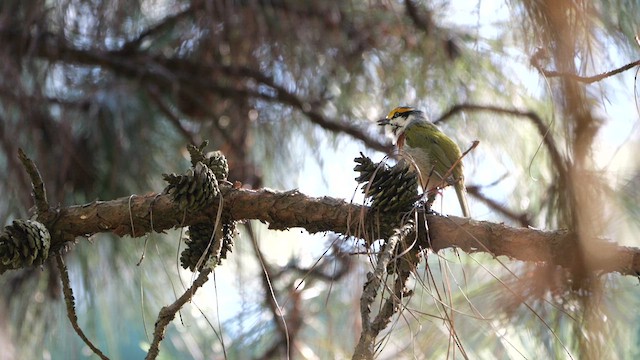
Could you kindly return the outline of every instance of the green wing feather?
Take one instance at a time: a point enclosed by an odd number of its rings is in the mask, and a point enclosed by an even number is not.
[[[425,122],[426,123],[417,123],[409,127],[405,131],[405,141],[408,146],[414,148],[422,148],[429,152],[432,166],[435,166],[435,170],[439,175],[444,175],[461,156],[461,152],[457,144],[441,131],[433,124]],[[454,170],[451,173],[455,179],[462,176],[463,169],[460,161]]]
[[[457,144],[430,122],[420,122],[409,126],[405,131],[405,141],[406,145],[412,148],[421,148],[428,152],[430,161],[435,173],[440,177],[447,173],[456,161],[462,156],[461,151]],[[470,217],[466,196],[466,189],[464,184],[463,165],[461,160],[450,173],[455,182],[454,186],[464,216]],[[421,168],[421,172],[426,171]]]

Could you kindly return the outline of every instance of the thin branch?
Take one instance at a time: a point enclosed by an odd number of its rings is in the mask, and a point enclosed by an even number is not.
[[[376,338],[382,330],[384,330],[391,321],[392,316],[401,310],[402,305],[401,304],[402,300],[405,299],[413,293],[405,287],[405,286],[412,272],[405,269],[398,271],[392,290],[373,322],[371,328]],[[414,255],[417,255],[417,250],[411,249],[414,256],[400,257],[396,260],[401,262],[411,261],[410,266],[414,268],[417,267],[420,257]]]
[[[288,324],[288,319],[284,317],[287,312],[279,305],[277,298],[279,295],[273,284],[274,277],[273,275],[274,271],[271,265],[265,261],[262,251],[259,246],[254,232],[250,225],[245,226],[252,245],[252,248],[256,257],[262,268],[262,274],[261,278],[264,292],[263,293],[265,303],[270,311],[277,329],[280,334],[280,340],[275,340],[271,347],[267,349],[261,358],[266,359],[274,358],[283,346],[287,354],[286,358],[290,359],[292,355],[291,336],[297,335],[291,333]],[[300,327],[298,327],[292,331],[297,332]]]
[[[30,178],[32,183],[33,195],[37,210],[39,214],[43,214],[49,212],[49,204],[47,199],[46,192],[43,181],[39,172],[35,164],[26,154],[20,147],[18,150],[18,156]]]
[[[423,31],[427,34],[429,34],[433,28],[433,21],[430,16],[426,16],[422,17],[419,13],[420,10],[415,3],[411,0],[405,0],[405,9],[407,14],[417,28]],[[428,15],[432,15],[429,12]]]
[[[523,227],[527,227],[531,225],[530,218],[529,214],[525,213],[519,213],[507,207],[493,199],[489,198],[483,194],[480,190],[480,186],[471,185],[466,187],[467,192],[474,197],[482,202],[488,207],[492,210],[514,221],[518,224]]]
[[[464,103],[452,106],[449,110],[442,115],[434,123],[444,122],[444,121],[460,112],[469,111],[485,111],[503,115],[515,116],[528,118],[536,127],[548,151],[556,170],[562,174],[566,173],[565,163],[561,154],[555,142],[550,133],[549,129],[540,116],[536,113],[532,111],[523,111],[515,109],[508,109],[496,106],[488,105],[480,105]]]
[[[168,31],[184,18],[193,13],[192,7],[191,6],[182,11],[162,19],[162,21],[150,27],[141,33],[135,38],[124,44],[119,51],[121,53],[128,53],[139,50],[140,45],[142,44],[144,40],[155,35],[165,31]]]
[[[536,59],[532,58],[531,60],[531,64],[546,77],[550,78],[555,77],[559,77],[576,81],[588,84],[594,83],[616,75],[640,65],[640,60],[635,61],[627,64],[619,68],[596,75],[587,77],[581,76],[571,73],[565,73],[551,70],[547,70],[543,68]]]
[[[300,111],[308,117],[310,121],[327,130],[337,133],[344,133],[364,142],[370,148],[384,152],[390,152],[392,148],[391,144],[384,143],[368,135],[361,126],[356,126],[348,122],[331,121],[310,106],[310,101],[302,99],[282,86],[278,85],[273,79],[257,70],[244,67],[220,66],[203,66],[185,59],[165,58],[160,55],[152,56],[125,56],[119,51],[87,50],[78,49],[64,42],[48,36],[33,39],[34,54],[52,61],[63,61],[76,64],[100,66],[128,78],[134,78],[138,81],[146,80],[156,84],[162,89],[174,89],[177,82],[180,89],[190,89],[194,95],[198,95],[204,91],[211,92],[227,97],[240,97],[261,99],[272,102],[278,102],[292,107]],[[222,71],[221,75],[249,77],[273,89],[276,95],[268,95],[263,92],[215,84],[207,78],[197,75],[219,73]],[[189,69],[189,74],[184,74],[183,69]]]
[[[379,314],[373,322],[370,320],[371,307],[383,282],[387,267],[392,259],[395,250],[398,243],[407,238],[409,234],[415,234],[413,224],[407,224],[401,228],[399,232],[390,237],[386,243],[383,251],[379,254],[374,272],[367,273],[367,281],[365,282],[362,295],[360,299],[360,310],[362,322],[362,331],[357,345],[356,345],[352,359],[373,359],[375,341],[378,334],[384,326],[381,327],[381,318],[389,314]]]
[[[87,337],[79,326],[77,315],[75,311],[75,302],[72,289],[70,285],[68,270],[61,255],[58,253],[56,256],[56,261],[62,282],[63,290],[67,311],[67,315],[71,323],[73,328],[77,334],[94,353],[95,354],[102,359],[110,359],[100,351]]]
[[[336,133],[344,133],[364,142],[370,148],[383,152],[391,152],[393,148],[391,144],[381,142],[371,137],[359,126],[355,126],[351,123],[334,121],[326,118],[319,112],[313,109],[309,102],[301,99],[295,94],[289,91],[284,87],[276,83],[274,79],[260,72],[245,68],[236,70],[270,87],[276,91],[276,95],[270,100],[280,102],[291,106],[300,111],[308,117],[310,121],[318,125],[324,129]]]
[[[162,308],[159,313],[155,324],[155,328],[151,345],[146,357],[146,359],[156,359],[159,354],[159,346],[164,338],[166,329],[170,322],[174,319],[176,314],[185,304],[191,300],[196,291],[208,281],[208,276],[213,270],[209,268],[205,268],[200,273],[193,283],[191,287],[184,292],[175,302]]]
[[[406,288],[406,284],[412,272],[404,271],[396,275],[394,282],[393,288],[385,301],[376,317],[372,323],[371,330],[374,341],[378,336],[390,323],[394,315],[402,310],[402,301],[412,295],[412,291]]]
[[[326,253],[312,265],[308,267],[302,267],[296,263],[290,263],[283,268],[283,271],[291,270],[303,276],[301,280],[311,279],[315,279],[326,282],[334,282],[338,281],[348,274],[352,266],[353,262],[352,258],[346,255],[335,242],[331,244],[332,255],[326,255]],[[326,267],[332,267],[332,270],[327,270]]]
[[[198,142],[195,137],[194,134],[184,127],[180,122],[180,120],[176,114],[174,114],[170,107],[165,104],[156,88],[145,88],[151,99],[158,107],[161,112],[165,114],[165,116],[169,121],[183,136],[187,140],[192,144],[197,144]]]

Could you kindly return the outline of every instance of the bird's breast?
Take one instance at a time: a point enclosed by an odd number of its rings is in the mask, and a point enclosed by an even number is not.
[[[403,153],[408,157],[407,161],[413,166],[417,166],[422,172],[425,168],[431,170],[433,166],[431,162],[431,158],[428,152],[423,149],[419,148],[412,147],[405,144],[401,149],[401,153]]]
[[[418,147],[411,147],[406,141],[406,135],[403,131],[398,137],[396,143],[397,149],[401,159],[414,171],[418,170],[421,186],[425,190],[433,188],[441,184],[441,174],[434,170],[435,165],[430,155],[425,149]]]

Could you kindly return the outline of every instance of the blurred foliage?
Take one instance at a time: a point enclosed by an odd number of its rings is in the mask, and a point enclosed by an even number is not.
[[[455,104],[476,103],[534,112],[544,120],[565,161],[566,174],[555,167],[537,129],[527,118],[483,112],[465,112],[440,124],[463,148],[476,138],[482,144],[465,159],[468,182],[478,188],[474,212],[480,218],[545,227],[579,228],[590,223],[594,236],[618,235],[621,228],[637,229],[636,212],[637,160],[620,161],[616,151],[605,159],[619,167],[603,167],[591,156],[602,147],[618,146],[630,155],[636,138],[602,140],[598,135],[627,121],[608,115],[609,96],[629,102],[633,86],[625,82],[625,94],[618,93],[613,78],[589,87],[559,79],[543,79],[528,63],[540,47],[548,54],[540,63],[547,69],[589,75],[605,71],[636,54],[637,1],[524,0],[501,5],[455,1],[246,1],[198,0],[34,1],[4,0],[0,2],[0,167],[0,223],[28,217],[31,205],[29,181],[15,155],[20,146],[38,163],[52,204],[70,205],[162,190],[161,173],[181,172],[189,166],[186,145],[207,139],[229,159],[230,181],[240,181],[247,187],[296,187],[324,175],[327,187],[356,187],[355,181],[345,185],[338,172],[304,174],[310,161],[335,170],[337,161],[349,170],[358,151],[390,151],[390,145],[373,122],[399,103],[423,108],[435,119]],[[351,354],[358,322],[357,301],[364,268],[348,265],[341,257],[353,250],[350,240],[339,239],[308,250],[299,243],[323,242],[322,238],[296,232],[269,234],[252,223],[243,230],[234,253],[215,278],[220,291],[195,300],[205,311],[189,308],[170,330],[163,348],[165,358],[209,358],[222,353],[222,343],[214,333],[221,319],[228,358],[282,357],[286,349],[263,277],[270,277],[280,305],[288,309],[292,350],[295,357],[343,358]],[[575,354],[587,349],[572,337],[583,330],[584,310],[608,320],[608,331],[628,317],[618,309],[622,298],[630,309],[638,306],[626,282],[609,279],[591,289],[601,302],[598,309],[541,284],[571,282],[550,270],[548,276],[519,264],[459,256],[448,260],[464,270],[451,270],[455,279],[466,278],[466,285],[444,302],[464,310],[482,307],[483,317],[460,317],[459,335],[472,358],[493,354],[516,357],[515,346],[527,357],[568,357],[558,338]],[[101,236],[79,242],[68,255],[82,325],[113,358],[140,358],[146,342],[142,317],[149,333],[159,308],[181,293],[190,276],[177,270],[180,232],[149,236],[145,261],[137,268],[144,241]],[[65,320],[56,271],[48,263],[43,267],[3,275],[6,324],[0,335],[7,336],[17,357],[83,357],[83,347]],[[455,346],[438,319],[430,318],[435,310],[420,303],[401,316],[384,342],[386,351],[425,357],[430,354],[446,357]],[[522,295],[535,305],[501,308],[501,297],[515,295],[526,282],[514,282],[513,274],[536,276],[540,293]],[[622,338],[629,347],[616,348],[620,358],[631,358],[638,353],[635,326]],[[326,276],[303,270],[321,256]],[[436,282],[416,279],[428,298],[437,298],[429,290]],[[512,217],[482,199],[495,200]],[[609,219],[618,219],[620,226],[600,226]],[[466,270],[486,266],[495,265],[491,271]],[[237,300],[227,304],[222,293]],[[263,267],[257,258],[264,251]]]

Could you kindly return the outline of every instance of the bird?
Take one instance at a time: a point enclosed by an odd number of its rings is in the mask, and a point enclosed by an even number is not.
[[[392,110],[385,118],[378,121],[378,125],[390,128],[391,132],[395,139],[396,148],[401,160],[405,161],[412,170],[417,172],[423,192],[427,194],[429,203],[433,203],[438,190],[450,185],[454,186],[462,212],[465,217],[470,217],[469,207],[466,197],[466,190],[463,171],[462,155],[459,146],[430,121],[424,112],[413,107],[407,106],[399,106]]]

